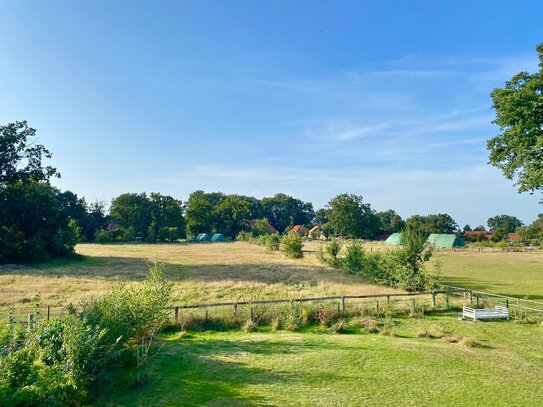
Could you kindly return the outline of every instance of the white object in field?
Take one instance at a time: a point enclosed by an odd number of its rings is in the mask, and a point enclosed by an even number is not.
[[[475,321],[479,319],[499,319],[503,318],[505,319],[509,319],[509,309],[501,306],[495,306],[494,310],[493,308],[477,309],[473,308],[464,306],[463,309],[463,318],[471,318]]]

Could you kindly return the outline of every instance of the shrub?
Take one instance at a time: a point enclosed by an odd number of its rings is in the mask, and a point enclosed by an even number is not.
[[[97,243],[101,244],[105,244],[113,242],[113,240],[114,240],[110,231],[102,230],[98,232],[95,239]]]
[[[342,318],[338,320],[335,323],[330,326],[330,331],[333,333],[342,333],[346,331],[347,325],[345,319]]]
[[[248,318],[243,324],[241,328],[242,332],[247,333],[254,332],[257,330],[258,324],[253,318]]]
[[[249,242],[253,240],[253,237],[251,233],[246,231],[240,231],[236,237],[236,240],[241,241]]]
[[[303,253],[302,249],[303,245],[303,240],[296,232],[292,230],[281,238],[281,243],[287,257],[296,258],[303,258]]]
[[[319,309],[315,314],[314,319],[323,327],[329,327],[336,313],[337,312],[333,309]]]
[[[341,251],[342,247],[341,243],[336,239],[332,239],[332,241],[323,248],[321,247],[318,253],[318,257],[320,261],[332,267],[336,268],[340,268],[340,260],[339,255]]]
[[[264,246],[269,250],[274,251],[278,251],[280,246],[280,238],[278,234],[274,233],[274,234],[265,235],[264,240]]]
[[[351,273],[360,273],[364,271],[365,261],[365,255],[364,250],[361,244],[357,242],[353,242],[347,246],[346,251],[345,257],[341,260],[340,265],[341,269],[346,272]]]
[[[164,265],[156,261],[149,269],[149,273],[140,287],[125,285],[116,285],[109,294],[95,299],[86,305],[83,313],[87,321],[93,326],[108,327],[106,335],[111,342],[116,342],[120,346],[124,344],[132,345],[136,351],[138,370],[138,380],[142,380],[145,375],[145,369],[152,343],[156,334],[166,325],[170,317],[168,308],[170,300],[172,285],[164,279]]]

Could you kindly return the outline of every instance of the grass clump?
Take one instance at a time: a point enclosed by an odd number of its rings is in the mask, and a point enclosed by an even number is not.
[[[340,318],[330,326],[330,331],[333,333],[342,333],[346,332],[347,328],[347,324],[344,318]]]
[[[475,337],[471,336],[467,337],[465,337],[461,339],[458,343],[463,346],[470,348],[485,348],[488,346],[479,340]]]

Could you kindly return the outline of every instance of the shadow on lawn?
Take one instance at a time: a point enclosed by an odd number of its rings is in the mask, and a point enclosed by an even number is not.
[[[216,264],[192,265],[174,264],[164,261],[166,265],[166,276],[168,280],[175,282],[184,281],[205,282],[212,282],[225,280],[239,282],[294,285],[303,282],[318,284],[322,281],[332,283],[351,283],[357,279],[361,285],[369,282],[361,276],[348,275],[323,267],[313,267],[300,264],[300,266],[276,263],[262,264]],[[50,262],[26,265],[15,269],[0,269],[0,275],[6,275],[13,276],[17,275],[51,277],[90,277],[113,278],[129,281],[138,281],[144,278],[147,272],[149,265],[153,260],[133,257],[100,257],[82,256],[81,258],[56,260]]]
[[[157,358],[151,361],[150,378],[145,386],[138,388],[133,387],[136,373],[135,369],[117,371],[114,375],[116,384],[107,389],[102,389],[95,405],[199,406],[203,405],[262,406],[268,405],[263,397],[251,393],[247,386],[280,383],[297,379],[295,375],[286,371],[281,372],[280,368],[274,372],[270,370],[247,366],[242,359],[277,354],[285,354],[300,351],[297,346],[289,342],[275,341],[231,341],[206,338],[205,340],[196,340],[186,339],[179,341],[167,342]]]

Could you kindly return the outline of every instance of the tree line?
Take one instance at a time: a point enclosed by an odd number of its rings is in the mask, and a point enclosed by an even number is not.
[[[201,233],[221,233],[228,239],[235,239],[241,231],[262,234],[276,232],[282,235],[295,225],[318,226],[325,237],[339,237],[361,239],[377,239],[402,230],[408,225],[424,233],[452,233],[463,234],[472,229],[467,224],[462,230],[449,214],[414,215],[405,220],[392,209],[380,212],[376,211],[359,195],[345,193],[335,196],[322,208],[315,211],[311,203],[282,193],[260,199],[249,196],[216,192],[194,191],[184,202],[171,196],[158,193],[125,193],[114,198],[109,206],[104,202],[88,203],[85,199],[70,191],[62,191],[51,185],[51,179],[60,177],[60,172],[42,162],[51,157],[51,153],[42,145],[36,143],[36,132],[23,121],[0,126],[0,263],[24,262],[72,255],[77,242],[131,242],[137,240],[149,242],[171,242]],[[543,238],[541,217],[531,225],[525,226],[516,218],[505,214],[488,219],[488,227],[501,239],[518,230],[531,242]],[[474,229],[485,230],[482,225]]]

